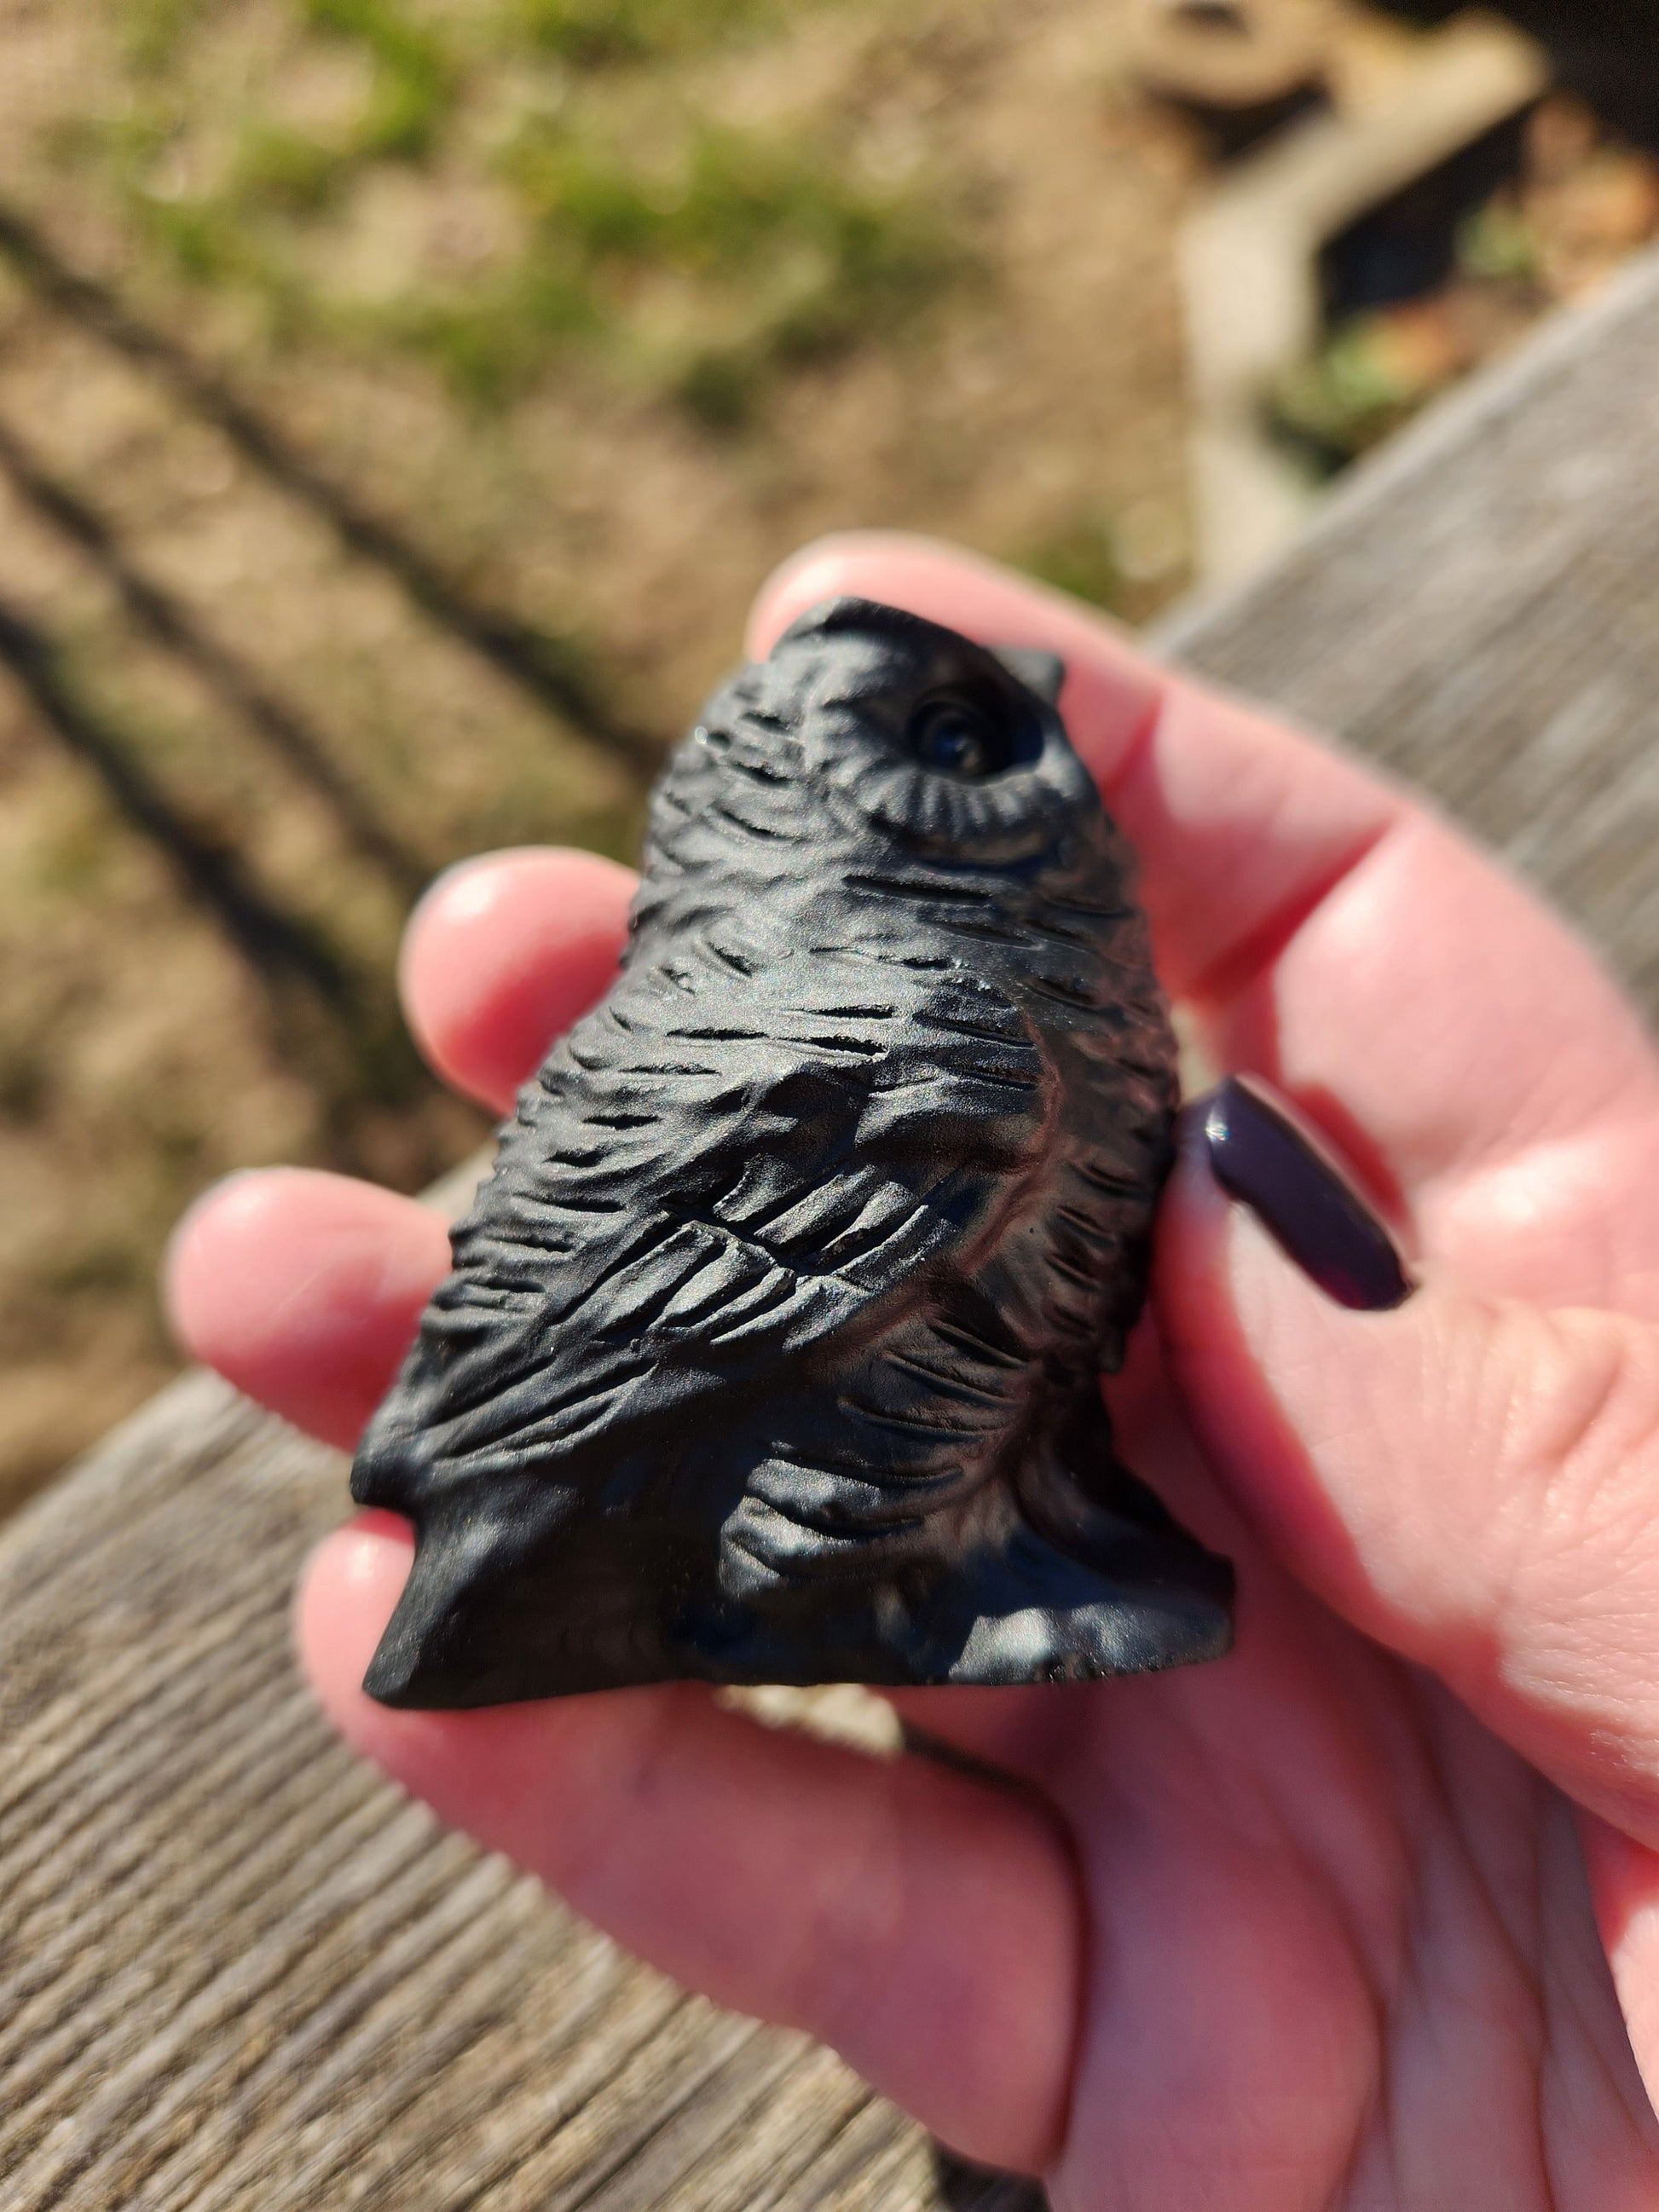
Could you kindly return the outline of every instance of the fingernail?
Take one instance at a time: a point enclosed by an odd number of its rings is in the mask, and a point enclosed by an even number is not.
[[[1255,1080],[1231,1075],[1197,1109],[1211,1170],[1224,1192],[1249,1207],[1291,1260],[1333,1299],[1352,1310],[1385,1311],[1401,1306],[1416,1289],[1388,1231],[1343,1170]]]

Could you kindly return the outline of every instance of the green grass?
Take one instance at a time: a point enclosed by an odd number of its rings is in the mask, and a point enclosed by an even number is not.
[[[672,55],[683,57],[767,27],[781,11],[766,0],[517,0],[502,18],[502,28],[510,40],[515,33],[536,50],[579,69],[601,69]]]
[[[1042,539],[1020,550],[1016,556],[1017,564],[1038,579],[1109,612],[1121,613],[1126,602],[1126,580],[1118,545],[1116,529],[1110,517],[1086,509]]]
[[[704,111],[686,63],[791,27],[799,11],[769,0],[524,0],[438,15],[399,0],[287,0],[283,55],[227,115],[210,89],[210,44],[234,8],[205,0],[144,0],[124,20],[132,77],[131,112],[102,135],[102,154],[141,234],[185,283],[258,301],[276,338],[315,336],[425,359],[472,405],[507,405],[577,351],[596,352],[647,392],[677,396],[706,426],[729,429],[755,410],[775,374],[860,341],[890,342],[968,262],[925,185],[880,190],[860,175],[842,118],[760,126],[719,121]],[[490,197],[506,242],[472,268],[422,267],[389,296],[362,297],[330,276],[330,246],[347,237],[356,195],[374,172],[394,167],[426,179],[434,197],[460,188]],[[358,58],[366,88],[351,117],[309,121],[283,106],[285,78],[308,53],[344,48]]]
[[[771,370],[823,357],[870,331],[898,331],[950,274],[954,255],[941,227],[902,198],[880,195],[839,171],[827,151],[759,133],[702,125],[690,131],[672,164],[646,168],[540,118],[525,128],[504,155],[503,173],[533,228],[530,261],[541,271],[562,271],[567,297],[586,297],[622,349],[708,421],[723,426],[738,419]],[[626,279],[654,276],[675,279],[690,307],[687,328],[670,340],[657,339],[627,306]]]
[[[357,160],[421,161],[433,151],[464,82],[461,67],[447,42],[395,0],[303,0],[303,18],[313,29],[356,43],[373,58],[373,82],[352,151]]]
[[[172,63],[189,33],[198,27],[206,11],[204,0],[125,0],[125,4],[111,13],[132,66],[142,74],[159,73]]]

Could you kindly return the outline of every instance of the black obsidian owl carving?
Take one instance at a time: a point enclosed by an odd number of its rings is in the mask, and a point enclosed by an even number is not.
[[[1098,1390],[1142,1302],[1150,1220],[1168,1159],[1176,1054],[1130,886],[1131,863],[1050,702],[1060,672],[1036,656],[995,656],[921,618],[846,599],[810,613],[716,696],[656,790],[642,883],[618,981],[527,1085],[403,1370],[357,1455],[353,1494],[414,1522],[417,1559],[365,1686],[392,1705],[458,1708],[690,1676],[727,1682],[1016,1683],[1107,1676],[1214,1657],[1229,1644],[1231,1571],[1188,1538],[1115,1457]]]

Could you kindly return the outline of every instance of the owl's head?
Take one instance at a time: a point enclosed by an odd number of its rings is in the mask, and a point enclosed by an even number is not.
[[[1099,809],[1094,785],[1073,749],[1054,703],[1064,670],[1044,653],[989,651],[951,630],[902,610],[849,597],[811,610],[782,634],[765,662],[746,671],[710,704],[697,740],[751,785],[770,783],[774,804],[828,811],[854,835],[872,833],[939,860],[994,865],[1030,860],[1052,849]]]

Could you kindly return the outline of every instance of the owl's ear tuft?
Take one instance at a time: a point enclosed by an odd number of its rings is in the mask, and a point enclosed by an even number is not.
[[[1038,648],[1014,647],[990,647],[992,655],[1008,673],[1050,708],[1057,708],[1066,673],[1066,663],[1060,656]]]

